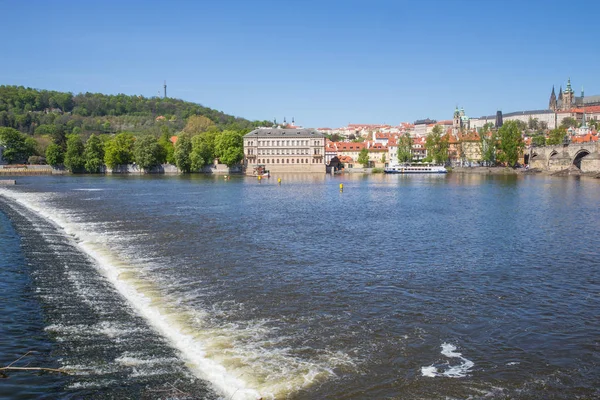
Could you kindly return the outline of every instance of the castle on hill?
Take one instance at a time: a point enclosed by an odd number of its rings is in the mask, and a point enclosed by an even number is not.
[[[566,88],[563,93],[562,86],[560,88],[558,97],[556,96],[554,86],[552,89],[549,102],[549,109],[555,112],[562,111],[568,111],[574,108],[588,107],[595,106],[600,106],[600,95],[585,97],[583,87],[582,88],[580,97],[575,96],[574,91],[571,86],[570,77]]]

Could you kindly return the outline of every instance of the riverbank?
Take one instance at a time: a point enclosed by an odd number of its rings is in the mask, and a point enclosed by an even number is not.
[[[539,174],[549,176],[579,176],[600,179],[600,173],[584,173],[575,167],[559,171],[547,171],[536,168],[524,169],[526,168],[496,167],[457,167],[452,168],[451,173],[469,174],[488,175],[526,175]]]

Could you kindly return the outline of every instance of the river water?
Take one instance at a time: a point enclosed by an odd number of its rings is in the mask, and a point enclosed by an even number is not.
[[[364,399],[547,399],[600,398],[600,185],[596,180],[530,176],[489,176],[449,174],[445,176],[345,176],[283,175],[261,180],[245,177],[165,176],[137,177],[111,176],[17,177],[18,186],[0,188],[1,363],[5,366],[29,351],[35,351],[14,365],[69,369],[70,375],[10,371],[0,382],[0,397],[19,399],[39,398]]]

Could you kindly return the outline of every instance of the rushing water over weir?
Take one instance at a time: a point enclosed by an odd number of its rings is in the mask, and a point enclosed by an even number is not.
[[[275,179],[180,177],[26,177],[15,187],[0,189],[0,209],[20,237],[20,245],[8,236],[2,245],[22,253],[23,269],[32,282],[9,285],[15,293],[25,293],[39,319],[11,323],[38,333],[37,350],[42,350],[42,361],[74,372],[68,377],[9,375],[14,398],[28,398],[28,392],[18,389],[20,381],[53,397],[224,398],[228,399],[285,398],[297,399],[428,398],[590,398],[599,396],[600,216],[597,211],[600,189],[597,181],[535,177],[486,177],[450,175],[438,177],[371,176],[361,177],[284,176],[280,186]],[[8,363],[24,350],[15,339],[1,358]]]

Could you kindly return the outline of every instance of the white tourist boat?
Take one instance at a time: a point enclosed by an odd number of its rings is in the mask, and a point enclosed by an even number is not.
[[[419,164],[420,165],[408,164],[404,164],[402,165],[395,165],[387,167],[384,170],[385,173],[390,174],[439,174],[448,173],[444,166],[429,165],[425,165]]]

